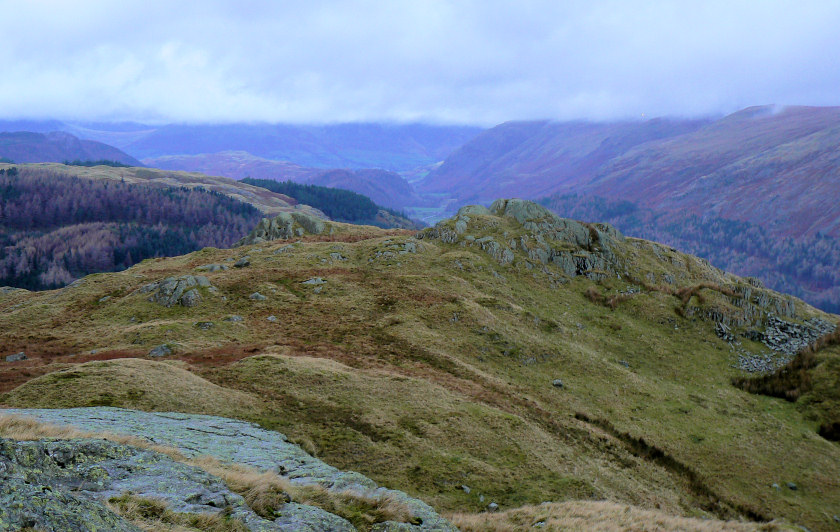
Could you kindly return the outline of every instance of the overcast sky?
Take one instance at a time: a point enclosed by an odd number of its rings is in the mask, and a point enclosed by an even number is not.
[[[716,114],[765,103],[840,105],[840,1],[617,1],[462,1],[386,0],[349,2],[207,1],[72,1],[0,0],[0,118],[215,122],[248,121],[291,122],[406,121],[491,125],[511,119],[603,119]]]

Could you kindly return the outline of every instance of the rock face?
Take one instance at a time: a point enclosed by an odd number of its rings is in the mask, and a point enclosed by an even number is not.
[[[171,307],[175,305],[181,305],[187,307],[197,306],[200,302],[201,296],[197,289],[198,287],[213,288],[208,278],[204,276],[185,275],[178,277],[170,277],[156,282],[150,283],[140,288],[139,293],[152,293],[148,300],[159,304],[166,307]]]
[[[250,234],[239,241],[236,245],[239,246],[255,244],[267,241],[297,237],[307,234],[321,234],[328,230],[329,225],[322,220],[311,215],[299,212],[282,213],[271,219],[263,218]]]
[[[374,530],[427,531],[452,531],[457,530],[426,504],[399,491],[378,487],[373,481],[358,473],[341,471],[307,454],[279,433],[264,430],[250,423],[218,417],[175,413],[149,413],[115,408],[97,407],[55,410],[11,409],[0,412],[30,417],[46,423],[73,426],[90,431],[132,435],[177,448],[186,456],[210,455],[226,463],[234,463],[277,472],[297,485],[318,484],[331,491],[350,490],[373,498],[391,497],[406,505],[419,524],[388,522],[375,525]],[[31,467],[44,470],[43,485],[57,486],[53,493],[63,494],[63,486],[87,488],[85,482],[92,482],[90,489],[73,495],[74,504],[95,504],[103,498],[129,490],[137,494],[164,498],[174,507],[190,511],[218,511],[228,505],[253,530],[335,531],[354,530],[347,521],[314,507],[292,502],[282,505],[274,522],[257,517],[216,478],[202,471],[197,472],[156,453],[95,440],[75,440],[70,442],[39,442],[8,444],[13,447],[31,445],[31,454],[44,461],[46,468],[39,463]],[[4,474],[5,455],[0,451],[0,480]],[[11,492],[8,501],[26,505]],[[27,471],[15,468],[21,478],[26,478]],[[5,482],[0,482],[0,494],[4,493]],[[62,467],[55,460],[63,461],[64,471],[56,471]],[[4,513],[0,510],[0,531]],[[88,530],[72,526],[64,529]],[[114,530],[136,530],[115,527]],[[0,498],[0,509],[5,507]]]

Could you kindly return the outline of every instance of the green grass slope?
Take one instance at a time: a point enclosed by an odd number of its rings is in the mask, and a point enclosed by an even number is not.
[[[840,445],[817,434],[821,422],[799,403],[750,393],[733,386],[739,354],[766,352],[766,347],[739,334],[762,328],[770,315],[801,325],[808,319],[837,320],[805,304],[714,268],[705,261],[644,240],[624,238],[609,227],[558,220],[534,204],[500,202],[493,211],[471,209],[415,236],[367,228],[226,250],[206,249],[180,257],[146,261],[120,273],[89,276],[67,289],[44,293],[12,292],[0,296],[0,355],[26,351],[27,361],[0,363],[0,403],[12,406],[80,406],[100,402],[107,368],[89,361],[145,358],[153,347],[166,343],[179,363],[136,366],[138,384],[149,370],[194,373],[193,387],[219,398],[191,400],[190,411],[239,417],[282,432],[337,467],[358,470],[383,483],[424,498],[443,511],[476,512],[492,501],[507,509],[549,501],[607,500],[684,516],[767,521],[780,519],[830,531],[840,510]],[[200,287],[199,305],[164,307],[149,300],[143,286],[166,277],[205,274],[213,287]],[[136,383],[132,395],[117,392],[128,385],[114,379],[111,404],[162,410],[181,408],[176,377],[159,378],[154,403],[137,400],[152,393]],[[715,335],[715,321],[728,322],[741,344],[733,345]],[[232,267],[207,273],[195,269],[208,263]],[[235,269],[233,262],[247,254],[251,265]],[[73,379],[55,377],[79,371]]]

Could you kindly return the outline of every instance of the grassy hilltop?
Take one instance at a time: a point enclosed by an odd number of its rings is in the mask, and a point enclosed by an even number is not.
[[[0,405],[34,407],[106,405],[212,414],[249,420],[282,432],[323,460],[420,497],[442,511],[471,513],[497,502],[513,530],[542,514],[532,507],[546,501],[604,500],[676,516],[801,523],[814,530],[831,530],[840,511],[840,445],[817,434],[839,416],[835,385],[840,349],[834,344],[819,350],[802,374],[809,380],[797,402],[745,392],[731,382],[748,375],[741,367],[776,368],[793,355],[770,351],[758,340],[773,319],[807,329],[816,323],[835,324],[837,317],[714,268],[705,261],[645,240],[626,238],[608,226],[560,220],[533,203],[498,201],[491,210],[467,207],[456,217],[419,233],[333,223],[324,234],[224,250],[209,248],[180,257],[148,260],[122,272],[89,276],[63,290],[37,293],[10,291],[0,295],[0,354],[27,353],[27,361],[0,363]],[[204,275],[192,285],[199,298],[163,307],[158,280]],[[459,523],[485,527],[476,516],[461,516]],[[172,354],[161,359],[147,356],[162,345]]]

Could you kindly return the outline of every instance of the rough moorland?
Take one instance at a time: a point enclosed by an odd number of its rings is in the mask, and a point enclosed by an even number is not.
[[[814,530],[831,530],[840,497],[840,446],[820,435],[813,407],[831,374],[831,347],[819,352],[809,404],[750,393],[733,385],[734,378],[756,376],[787,366],[801,347],[833,330],[838,318],[763,287],[757,280],[733,276],[666,246],[624,236],[610,226],[560,219],[535,203],[503,199],[489,207],[466,207],[455,217],[414,235],[333,224],[334,231],[261,242],[227,250],[206,249],[180,257],[146,261],[123,272],[90,276],[62,290],[44,293],[10,291],[0,296],[0,327],[5,354],[25,353],[26,359],[0,364],[0,404],[29,408],[109,406],[227,416],[282,432],[309,453],[338,468],[358,471],[379,483],[418,496],[440,511],[474,512],[528,508],[546,501],[606,500],[683,517],[795,522]],[[162,304],[144,287],[187,276],[205,276],[209,287],[195,281],[196,304]]]

